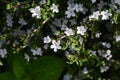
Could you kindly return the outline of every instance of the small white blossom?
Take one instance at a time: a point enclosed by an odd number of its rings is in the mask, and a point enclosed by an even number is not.
[[[96,33],[95,36],[96,38],[100,38],[100,37],[102,33]]]
[[[24,25],[26,25],[26,21],[22,18],[20,18],[18,22],[20,24],[23,26]]]
[[[12,21],[13,17],[9,14],[6,14],[6,20],[7,26],[8,26],[12,27],[13,25],[13,19]]]
[[[108,20],[110,16],[111,18],[112,14],[108,12],[108,10],[104,11],[101,12],[102,18],[102,20]]]
[[[50,43],[51,42],[51,38],[48,36],[46,37],[44,37],[44,43]]]
[[[102,45],[107,48],[110,48],[111,46],[111,44],[110,43],[102,42]]]
[[[111,50],[107,50],[105,55],[103,56],[108,60],[110,60],[112,57]]]
[[[85,35],[85,33],[87,30],[87,28],[83,26],[78,26],[77,29],[77,34]]]
[[[45,47],[43,48],[47,50],[49,46],[50,45],[46,44],[42,47]]]
[[[40,3],[42,5],[46,3],[46,0],[41,0]]]
[[[64,32],[67,36],[74,35],[75,34],[71,28],[67,28],[65,32]]]
[[[106,72],[109,68],[109,66],[102,65],[104,66],[100,67],[100,69],[101,73]]]
[[[29,9],[32,14],[32,17],[35,17],[39,19],[41,18],[41,13],[40,15],[41,10],[40,12],[40,6],[36,6],[35,8],[31,8]]]
[[[85,67],[82,72],[84,73],[82,74],[88,74],[88,71],[86,67]]]
[[[120,35],[116,36],[116,42],[119,42],[120,40]]]
[[[57,52],[57,49],[61,49],[60,42],[61,41],[57,41],[53,40],[52,42],[52,46],[51,44],[50,48],[54,49],[54,52]]]
[[[31,49],[31,51],[33,54],[33,56],[39,55],[42,56],[42,52],[43,53],[41,49],[41,48],[36,49],[38,50]]]
[[[0,49],[0,54],[1,58],[5,58],[6,54],[7,54],[7,50],[5,49]]]
[[[92,2],[92,4],[96,2],[96,0],[91,0]]]
[[[74,8],[76,12],[82,12],[84,9],[82,4],[75,4]]]
[[[29,62],[30,58],[28,54],[25,53],[24,55],[25,59]]]
[[[116,3],[120,5],[120,0],[114,0],[115,2]]]
[[[98,11],[94,12],[93,13],[90,17],[89,15],[89,20],[95,19],[98,20],[100,15],[100,12]]]
[[[67,18],[74,17],[75,17],[75,13],[74,10],[68,9],[70,10],[65,11],[65,13],[67,16],[66,15]]]
[[[70,80],[71,76],[70,74],[67,74],[63,76],[63,80]]]
[[[59,11],[58,6],[54,4],[51,4],[53,5],[49,8],[51,9],[53,13],[58,13]]]

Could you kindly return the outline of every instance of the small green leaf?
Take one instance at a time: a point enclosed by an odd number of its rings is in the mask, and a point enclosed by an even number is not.
[[[4,73],[0,73],[0,80],[15,80],[14,77],[14,76],[12,72],[2,72]]]

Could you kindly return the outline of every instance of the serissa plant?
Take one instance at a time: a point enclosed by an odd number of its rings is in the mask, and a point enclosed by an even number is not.
[[[120,48],[120,27],[119,29],[120,23],[120,0],[99,0],[101,1],[95,0],[66,0],[68,1],[62,0],[28,0],[24,1],[18,0],[2,0],[0,3],[1,18],[0,21],[0,51],[1,61],[0,65],[4,67],[4,62],[6,59],[9,64],[13,62],[13,70],[15,74],[20,73],[19,78],[20,75],[25,76],[23,72],[21,67],[17,72],[16,66],[19,66],[15,64],[18,59],[12,60],[12,56],[16,55],[22,56],[26,60],[26,64],[32,64],[32,62],[36,61],[47,55],[52,55],[63,56],[60,58],[65,59],[66,64],[65,65],[66,71],[62,77],[63,80],[87,80],[85,79],[92,80],[119,80],[120,64],[120,58],[119,60],[120,54],[119,55]],[[62,69],[58,68],[63,71],[63,66]],[[48,73],[45,71],[46,75]],[[9,59],[10,57],[10,61],[8,61]]]

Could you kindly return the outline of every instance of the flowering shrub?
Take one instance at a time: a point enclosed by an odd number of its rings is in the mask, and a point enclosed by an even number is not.
[[[0,23],[0,50],[1,62],[1,66],[4,65],[4,60],[9,60],[13,61],[13,69],[20,64],[16,63],[17,59],[12,59],[14,55],[18,55],[26,60],[26,62],[21,62],[21,64],[25,63],[26,64],[32,64],[32,62],[43,57],[47,55],[58,55],[56,56],[62,55],[61,58],[65,60],[67,64],[65,64],[66,71],[63,76],[62,80],[87,80],[85,79],[92,80],[116,80],[120,79],[119,77],[120,69],[120,53],[119,55],[120,47],[120,27],[119,29],[120,24],[119,20],[120,16],[120,0],[99,0],[101,1],[95,0],[67,0],[69,1],[63,0],[25,0],[27,1],[16,0],[12,1],[2,0],[0,3],[1,16]],[[24,71],[20,73],[15,70],[14,74],[15,74],[17,78],[21,79],[22,76],[24,76]],[[19,69],[22,70],[22,68]]]

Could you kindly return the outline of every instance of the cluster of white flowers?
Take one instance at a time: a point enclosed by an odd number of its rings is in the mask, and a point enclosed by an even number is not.
[[[94,19],[98,20],[101,15],[103,17],[100,19],[105,20],[107,20],[113,15],[107,10],[103,11],[99,12],[101,11],[97,11],[93,12],[93,14],[89,16],[89,19],[90,21]]]
[[[68,3],[67,11],[65,11],[66,16],[67,18],[74,17],[75,17],[75,12],[78,12],[76,13],[80,12],[84,14],[85,14],[87,10],[84,6],[83,8],[83,4],[76,4],[78,3],[75,4],[73,0],[72,2],[70,1],[66,2]]]
[[[112,57],[111,50],[107,50],[105,55],[103,56],[108,60],[110,60]]]
[[[6,20],[7,26],[8,26],[12,27],[13,25],[13,17],[9,14],[7,12],[6,16]]]
[[[36,6],[35,8],[31,8],[29,9],[32,14],[32,17],[35,17],[39,19],[41,18],[41,13],[40,6]]]

